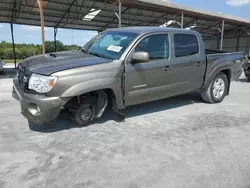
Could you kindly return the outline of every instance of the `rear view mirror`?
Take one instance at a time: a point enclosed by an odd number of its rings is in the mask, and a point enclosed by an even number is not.
[[[142,63],[150,61],[149,60],[149,54],[147,52],[137,51],[139,52],[135,52],[132,56],[132,63]]]

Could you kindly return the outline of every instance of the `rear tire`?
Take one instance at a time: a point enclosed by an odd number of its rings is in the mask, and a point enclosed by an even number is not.
[[[206,91],[201,92],[201,96],[204,101],[210,103],[218,103],[222,102],[226,95],[227,95],[228,91],[228,80],[227,76],[223,73],[219,73],[211,82],[209,85],[209,86]]]

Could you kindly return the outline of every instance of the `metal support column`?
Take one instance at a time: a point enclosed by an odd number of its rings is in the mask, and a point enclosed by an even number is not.
[[[121,18],[122,12],[121,14],[122,8],[122,4],[121,0],[118,0],[119,4],[119,19],[118,17],[119,21],[119,28],[123,27],[122,26],[122,22],[121,24],[122,21],[121,19],[123,18]]]
[[[54,49],[56,53],[57,49],[56,39],[58,28],[54,28],[54,47],[56,49]]]
[[[181,27],[183,30],[184,24],[184,14],[182,10],[181,15]]]
[[[41,29],[42,37],[42,52],[44,56],[45,53],[45,40],[44,25],[44,16],[43,11],[44,13],[43,9],[44,1],[40,0],[37,0],[38,6],[39,6],[40,14]]]
[[[219,32],[217,40],[216,49],[220,49],[220,34]]]
[[[220,50],[224,49],[223,48],[223,44],[224,32],[224,23],[225,25],[224,20],[223,18],[222,23],[221,35],[220,40]]]
[[[236,32],[237,37],[236,50],[238,53],[239,49],[239,45],[240,35],[240,31],[238,29]]]
[[[16,69],[16,56],[15,45],[14,36],[13,27],[13,23],[11,22],[10,24],[11,28],[12,42],[13,52],[13,56],[15,67]]]

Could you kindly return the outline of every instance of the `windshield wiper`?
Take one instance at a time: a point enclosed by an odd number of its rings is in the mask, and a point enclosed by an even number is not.
[[[99,54],[95,52],[90,52],[92,51],[88,52],[88,54],[92,55],[103,58],[108,59],[112,59],[112,57],[107,56],[103,54]]]
[[[79,50],[85,53],[88,53],[86,49],[82,48]]]
[[[89,52],[90,55],[94,55],[95,56],[100,57],[102,56],[95,52]]]

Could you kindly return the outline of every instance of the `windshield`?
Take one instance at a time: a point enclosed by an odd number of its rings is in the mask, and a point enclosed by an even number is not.
[[[122,54],[133,40],[134,40],[137,35],[135,33],[123,32],[112,31],[108,31],[96,36],[85,45],[82,50],[87,53],[100,57],[102,57],[110,59],[119,59]]]

